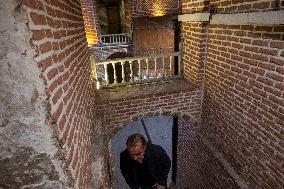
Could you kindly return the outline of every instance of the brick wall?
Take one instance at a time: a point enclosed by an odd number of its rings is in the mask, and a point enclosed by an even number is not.
[[[203,130],[209,139],[225,156],[251,188],[283,188],[284,184],[283,161],[284,146],[283,142],[284,136],[283,128],[284,118],[283,104],[284,100],[284,70],[284,50],[284,26],[251,26],[209,25],[208,44],[208,49],[204,45],[206,38],[206,23],[183,22],[182,27],[184,72],[185,78],[194,83],[202,83],[204,76],[204,64],[206,64],[205,71],[205,93],[202,112]],[[280,1],[210,1],[217,8],[217,12],[248,12],[278,10]],[[196,1],[184,1],[183,8],[188,4],[197,3],[193,6],[182,10],[190,12],[202,11],[203,4]],[[203,57],[208,50],[207,58]]]
[[[182,48],[183,54],[182,54],[184,74],[184,78],[190,81],[195,84],[199,85],[203,83],[204,79],[204,75],[205,73],[204,71],[206,54],[207,42],[207,23],[197,22],[184,22],[182,23],[181,32],[183,47]]]
[[[183,10],[181,10],[183,14],[195,12],[203,12],[208,10],[208,6],[210,1],[208,0],[181,0],[182,5],[181,8]]]
[[[97,113],[101,118],[104,131],[105,143],[104,149],[106,157],[109,157],[109,152],[107,148],[109,144],[111,138],[123,127],[138,119],[149,116],[164,115],[171,115],[169,116],[177,115],[181,116],[186,115],[191,123],[195,123],[200,121],[201,111],[201,91],[198,89],[191,88],[193,89],[182,91],[184,90],[167,93],[167,92],[158,93],[149,95],[141,95],[130,98],[131,97],[117,98],[110,100],[108,98],[101,101],[97,101]],[[111,171],[107,169],[109,161],[106,159],[103,166],[106,172]],[[127,91],[124,96],[130,96]],[[107,92],[104,96],[108,96]],[[108,175],[111,173],[106,173],[104,174]],[[117,93],[121,93],[118,90]]]
[[[178,117],[178,129],[177,152],[177,173],[176,188],[185,189],[189,188],[204,189],[235,189],[239,188],[239,187],[218,160],[203,142],[198,134],[197,129],[192,125],[188,122],[186,117]]]
[[[65,1],[61,0],[57,1],[41,0],[26,0],[24,1],[29,17],[29,26],[32,31],[32,42],[38,54],[34,59],[37,63],[42,72],[42,77],[45,82],[50,111],[50,115],[47,121],[54,130],[55,138],[59,140],[62,155],[62,159],[65,159],[66,169],[70,171],[76,188],[86,188],[90,173],[90,154],[92,126],[92,120],[93,94],[94,92],[90,77],[90,67],[88,63],[89,54],[84,27],[83,17],[79,0],[73,0]]]
[[[182,0],[182,13],[200,12],[204,12],[208,11],[209,4],[213,7],[215,8],[218,13],[224,12],[228,13],[239,12],[256,12],[261,11],[278,10],[281,6],[281,4],[279,0],[252,0],[248,1],[242,0],[210,0],[212,1],[206,0]]]
[[[249,184],[251,188],[284,188],[283,160],[284,146],[283,140],[284,132],[283,128],[284,116],[284,26],[278,26],[273,27],[263,26],[240,26],[210,25],[207,61],[206,66],[206,82],[203,112],[204,127],[209,135],[211,141],[215,144],[218,149],[224,153],[230,162],[238,172]]]
[[[126,125],[136,119],[152,115],[157,115],[166,114],[173,115],[177,114],[181,115],[185,114],[192,119],[189,120],[193,123],[198,122],[200,118],[201,93],[199,89],[193,89],[190,91],[177,91],[169,93],[164,93],[148,95],[142,95],[138,97],[130,98],[118,99],[100,102],[99,101],[97,107],[99,111],[103,115],[104,119],[104,124],[106,128],[110,131],[108,135],[114,135],[121,127]]]
[[[214,6],[216,8],[217,12],[256,12],[261,11],[278,10],[280,6],[280,1],[278,0],[252,0],[248,1],[242,0],[215,0],[210,2],[210,4]]]
[[[132,29],[131,27],[132,21],[133,4],[133,0],[124,0],[125,12],[125,29],[126,33],[131,33]]]
[[[100,42],[100,27],[97,15],[96,8],[96,1],[94,0],[80,0],[81,5],[82,9],[83,16],[86,34],[87,39],[89,47],[90,46],[92,46]]]
[[[138,0],[134,1],[134,12],[135,16],[161,16],[176,13],[177,15],[179,8],[179,0],[154,0],[156,1],[150,0]]]

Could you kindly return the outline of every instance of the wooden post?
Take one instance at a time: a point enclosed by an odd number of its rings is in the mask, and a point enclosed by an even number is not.
[[[122,68],[122,83],[125,83],[125,75],[124,68],[125,62],[121,62]]]
[[[115,65],[115,63],[112,63],[112,64],[114,71],[114,84],[117,84],[117,75]]]
[[[107,70],[107,63],[105,63],[104,66],[105,76],[106,84],[109,85],[109,82]]]
[[[130,65],[130,82],[133,82],[133,61],[129,61]]]
[[[172,60],[173,56],[170,56],[170,73],[169,77],[172,77]]]
[[[138,75],[140,81],[141,79],[141,62],[142,61],[138,60]]]
[[[154,69],[154,77],[156,80],[157,76],[157,58],[154,58],[154,64],[155,62]]]
[[[163,77],[166,77],[165,62],[165,58],[164,56],[162,61],[163,65]]]
[[[146,77],[148,80],[149,76],[149,60],[150,59],[146,58]]]

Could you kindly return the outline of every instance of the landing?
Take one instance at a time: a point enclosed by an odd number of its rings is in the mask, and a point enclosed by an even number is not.
[[[174,93],[185,91],[192,91],[196,87],[183,79],[176,79],[174,80],[160,81],[144,83],[128,85],[126,85],[111,87],[100,89],[97,94],[97,98],[96,98],[98,102],[102,102],[114,100],[119,99],[124,99],[153,95],[169,94]]]

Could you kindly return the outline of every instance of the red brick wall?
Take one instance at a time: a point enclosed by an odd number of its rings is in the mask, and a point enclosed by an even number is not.
[[[182,5],[181,8],[183,10],[181,10],[183,14],[195,12],[203,12],[208,10],[208,8],[209,0],[181,0]]]
[[[125,10],[125,30],[127,33],[131,33],[132,28],[131,27],[132,20],[133,4],[133,0],[124,0]]]
[[[237,12],[255,12],[262,11],[277,10],[279,9],[281,5],[279,0],[248,0],[250,1],[242,0],[191,0],[182,0],[182,13],[199,12],[204,12],[208,11],[208,8],[209,4],[215,8],[218,13],[222,13],[224,12],[228,13]]]
[[[46,83],[47,104],[50,110],[50,117],[47,121],[54,130],[55,138],[59,140],[62,159],[65,159],[66,166],[74,180],[76,188],[86,188],[90,173],[90,156],[92,125],[92,113],[94,90],[90,76],[90,67],[88,63],[89,53],[84,26],[83,17],[79,0],[72,0],[66,1],[60,0],[56,1],[42,0],[24,0],[25,5],[30,19],[29,26],[32,31],[31,40],[38,55],[34,58],[42,72],[42,76]]]
[[[183,51],[182,58],[184,69],[183,67],[184,73],[184,78],[195,84],[199,85],[203,83],[204,77],[204,68],[206,55],[207,41],[207,28],[206,30],[207,25],[206,23],[198,22],[184,22],[183,21],[181,30],[182,40],[183,45],[182,50]]]
[[[216,146],[221,151],[225,154],[227,158],[237,171],[249,184],[251,188],[284,188],[283,158],[284,150],[284,129],[283,131],[284,120],[284,27],[277,26],[273,27],[263,26],[238,26],[210,25],[207,62],[206,63],[206,82],[203,112],[204,128],[209,134],[210,139]]]
[[[138,0],[134,1],[134,12],[135,16],[162,16],[172,14],[174,13],[177,14],[179,9],[179,0]]]
[[[191,122],[194,123],[200,121],[201,109],[201,91],[198,89],[193,89],[190,91],[177,91],[170,93],[164,93],[149,95],[141,96],[133,98],[129,98],[98,102],[97,108],[104,118],[104,125],[110,132],[107,133],[110,135],[114,135],[121,127],[126,125],[136,119],[152,115],[157,115],[166,114],[173,115],[177,114],[181,115],[185,114],[189,117]]]
[[[192,88],[194,89],[183,91],[177,91],[169,93],[165,92],[157,94],[147,95],[143,95],[135,97],[109,100],[97,101],[97,105],[98,115],[100,115],[102,119],[102,124],[104,129],[105,141],[105,149],[106,156],[109,156],[107,147],[111,138],[124,126],[128,125],[134,120],[149,116],[162,115],[177,115],[179,116],[186,115],[191,123],[200,122],[201,112],[201,90]],[[107,158],[103,166],[108,168],[108,163]],[[107,172],[110,170],[104,170]]]
[[[197,130],[194,126],[190,124],[185,116],[178,119],[178,129],[177,152],[177,173],[176,188],[181,189],[230,189],[238,189],[238,186],[233,179],[219,161],[209,149],[203,142],[198,134]]]
[[[263,11],[274,10],[278,10],[280,6],[279,3],[281,1],[277,0],[251,0],[247,1],[243,0],[214,0],[210,2],[212,3],[210,4],[216,7],[217,12],[252,12]]]
[[[83,16],[86,34],[87,39],[89,46],[92,46],[100,42],[100,27],[96,11],[96,1],[94,0],[80,0],[81,5],[82,9]]]

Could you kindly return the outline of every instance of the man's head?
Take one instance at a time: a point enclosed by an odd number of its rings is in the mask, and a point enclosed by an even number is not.
[[[127,145],[127,149],[129,154],[131,158],[132,159],[139,162],[140,163],[142,163],[144,158],[145,151],[146,145],[146,141],[144,137],[142,135],[138,134],[134,134],[129,136],[126,143]]]

